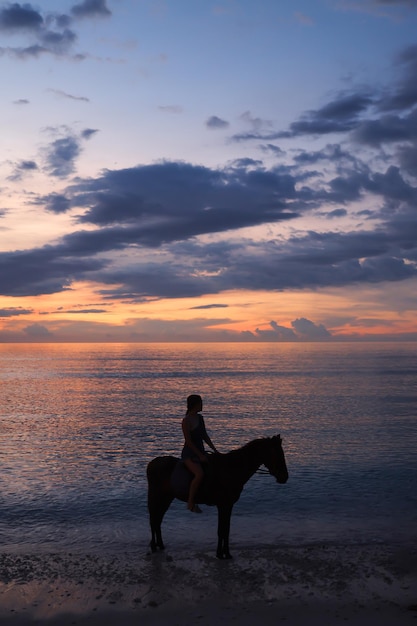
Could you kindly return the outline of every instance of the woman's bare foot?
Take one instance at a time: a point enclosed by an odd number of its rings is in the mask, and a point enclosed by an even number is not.
[[[202,513],[202,511],[200,507],[196,504],[188,504],[187,507],[190,512],[198,513]]]

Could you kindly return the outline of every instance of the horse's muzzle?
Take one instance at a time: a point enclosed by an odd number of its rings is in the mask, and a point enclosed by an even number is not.
[[[287,482],[288,478],[288,473],[285,475],[281,475],[276,477],[276,481],[280,484],[285,484]]]

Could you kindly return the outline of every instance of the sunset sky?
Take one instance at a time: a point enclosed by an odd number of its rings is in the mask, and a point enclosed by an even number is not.
[[[188,341],[417,340],[417,0],[79,0],[42,0],[32,3],[0,2],[1,130],[0,189],[0,342],[51,341]]]

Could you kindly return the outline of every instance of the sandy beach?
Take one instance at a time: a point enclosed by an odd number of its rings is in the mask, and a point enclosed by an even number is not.
[[[0,557],[0,621],[1,625],[20,626],[35,624],[91,626],[113,624],[125,625],[136,624],[152,625],[156,624],[209,626],[226,623],[248,626],[258,621],[266,626],[282,623],[288,626],[305,625],[337,625],[342,624],[390,626],[417,624],[417,549],[413,546],[377,544],[367,545],[312,544],[300,546],[266,546],[254,547],[234,546],[232,561],[218,561],[213,552],[191,549],[187,555],[170,547],[156,554],[134,552],[123,555],[104,555],[63,553],[33,554],[3,553]]]

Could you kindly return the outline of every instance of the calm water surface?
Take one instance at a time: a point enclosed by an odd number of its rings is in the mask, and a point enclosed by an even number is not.
[[[401,542],[416,538],[417,520],[417,352],[417,344],[116,344],[0,345],[0,463],[0,539],[3,550],[66,550],[113,551],[146,548],[149,537],[146,504],[146,463],[158,454],[179,454],[182,446],[181,422],[187,394],[199,393],[203,396],[206,425],[219,450],[225,452],[260,436],[283,435],[290,478],[286,486],[277,485],[271,477],[257,475],[248,483],[233,513],[231,541],[235,544],[312,542],[325,540],[380,541],[396,536]],[[183,503],[175,502],[164,520],[164,533],[167,545],[191,542],[197,547],[214,545],[216,533],[216,509],[205,507],[203,516],[189,515]]]

